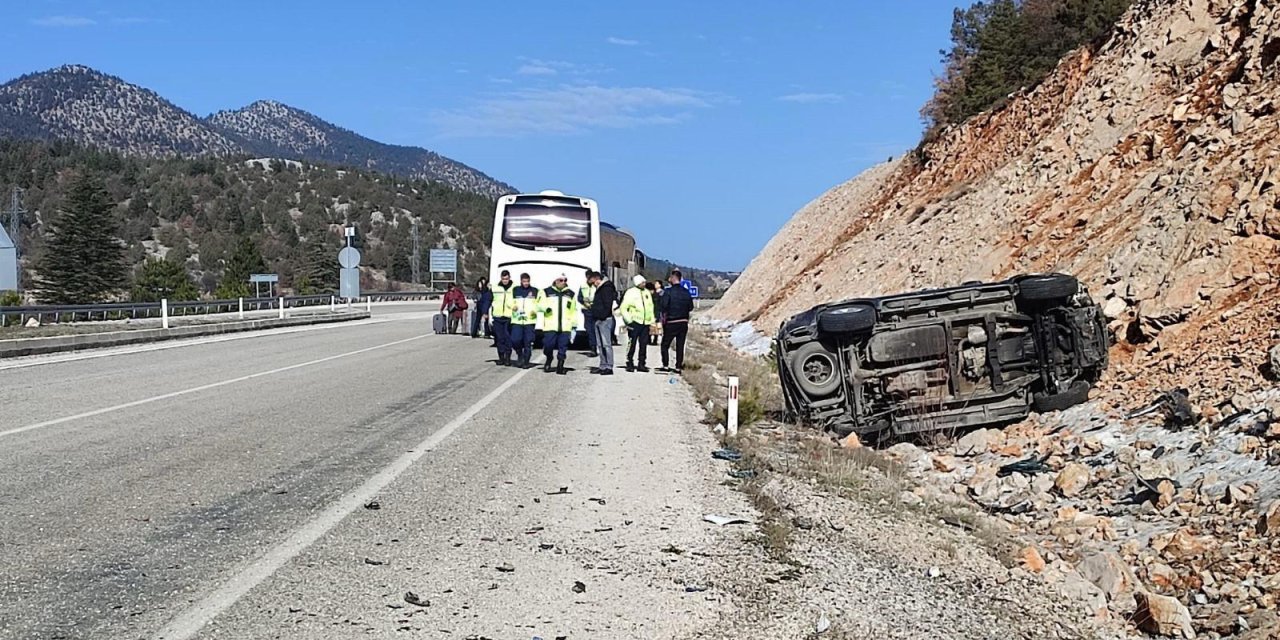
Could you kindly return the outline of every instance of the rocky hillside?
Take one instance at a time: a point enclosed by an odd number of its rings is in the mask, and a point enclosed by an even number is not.
[[[754,261],[713,312],[725,321],[749,321],[760,331],[771,334],[785,317],[821,302],[1038,271],[1077,273],[1104,304],[1120,339],[1112,385],[1132,395],[1146,388],[1188,384],[1199,401],[1210,406],[1269,375],[1265,352],[1275,342],[1280,230],[1280,114],[1280,12],[1273,3],[1238,0],[1144,0],[1134,5],[1099,49],[1071,53],[1036,90],[1012,96],[1004,105],[948,129],[912,154],[872,169],[826,193],[799,211]]]
[[[258,101],[242,109],[215,113],[206,121],[217,130],[244,141],[258,154],[289,158],[297,158],[444,182],[457,188],[495,198],[516,191],[513,187],[499,182],[472,168],[423,148],[383,144],[327,122],[307,112],[273,101]]]
[[[204,120],[184,111],[154,92],[84,66],[68,65],[44,72],[25,75],[0,86],[0,137],[14,139],[67,140],[128,154],[149,156],[246,155],[277,157],[340,165],[441,182],[454,188],[493,198],[516,190],[472,168],[425,149],[379,143],[332,124],[306,112],[275,102],[261,101],[239,110],[218,112]]]

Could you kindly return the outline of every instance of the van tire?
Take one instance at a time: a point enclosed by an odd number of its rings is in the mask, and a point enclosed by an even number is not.
[[[814,341],[802,345],[790,356],[789,363],[790,371],[796,383],[805,394],[811,397],[822,397],[830,395],[839,389],[842,379],[837,355],[827,349],[819,342]]]
[[[858,333],[867,331],[873,328],[877,321],[875,308],[865,304],[854,304],[823,310],[818,318],[818,327],[820,331],[827,333]]]

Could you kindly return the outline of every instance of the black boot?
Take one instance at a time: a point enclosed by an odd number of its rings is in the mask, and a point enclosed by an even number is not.
[[[552,359],[549,355],[544,364],[543,371],[548,373],[552,371]]]
[[[557,359],[556,372],[559,375],[566,375],[565,362],[564,358]]]

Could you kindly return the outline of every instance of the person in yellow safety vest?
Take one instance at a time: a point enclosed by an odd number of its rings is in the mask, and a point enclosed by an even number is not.
[[[649,327],[655,322],[655,312],[653,298],[649,291],[645,289],[645,279],[641,274],[633,277],[634,286],[630,288],[624,293],[620,307],[620,311],[624,325],[627,327],[629,340],[626,365],[627,372],[637,371],[648,372],[646,362]],[[638,366],[633,366],[637,345],[639,351]]]
[[[511,338],[514,351],[518,359],[518,366],[525,368],[530,366],[534,338],[538,320],[539,304],[539,291],[531,286],[529,273],[522,273],[520,277],[520,285],[512,289],[512,298],[509,306],[512,329]]]
[[[492,321],[499,366],[512,366],[512,325],[511,321],[512,305],[514,298],[513,290],[515,285],[508,270],[503,270],[500,275],[500,280],[491,286],[492,300],[490,313]]]
[[[593,271],[589,269],[586,273],[587,281],[578,289],[577,302],[582,310],[584,319],[584,329],[587,334],[589,347],[587,357],[592,358],[598,357],[598,346],[597,333],[595,327],[597,321],[602,319],[595,318],[591,311],[597,287],[591,283],[591,275]]]
[[[562,274],[555,279],[554,284],[540,292],[541,327],[543,334],[543,349],[546,359],[543,370],[547,372],[552,372],[552,355],[556,356],[556,373],[563,376],[566,372],[564,365],[571,336],[576,329],[578,309],[574,292],[568,287],[566,275]]]

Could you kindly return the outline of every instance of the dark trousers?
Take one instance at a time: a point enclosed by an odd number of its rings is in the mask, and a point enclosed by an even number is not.
[[[642,367],[646,366],[648,341],[649,337],[649,325],[636,324],[628,327],[628,334],[629,340],[627,354],[627,365],[632,366],[633,362],[637,362],[635,358],[635,353],[638,347],[638,366]]]
[[[512,352],[512,339],[511,332],[512,326],[509,318],[495,318],[492,327],[494,332],[497,351],[500,359],[504,359],[509,358]]]
[[[589,350],[594,352],[598,350],[598,343],[596,327],[597,320],[589,313],[584,313],[584,329],[588,337]]]
[[[688,330],[688,322],[664,323],[661,344],[661,360],[664,368],[669,366],[668,350],[674,340],[675,346],[675,365],[677,369],[683,369],[685,347]]]
[[[512,324],[511,333],[511,339],[512,347],[517,356],[525,360],[530,360],[532,353],[532,346],[535,336],[535,325],[531,324]]]
[[[549,361],[555,353],[558,360],[563,361],[566,357],[571,335],[570,331],[552,332],[543,331],[543,352]]]
[[[491,334],[491,326],[487,314],[483,315],[477,310],[472,316],[471,321],[470,334],[473,338],[482,335],[489,338]]]

